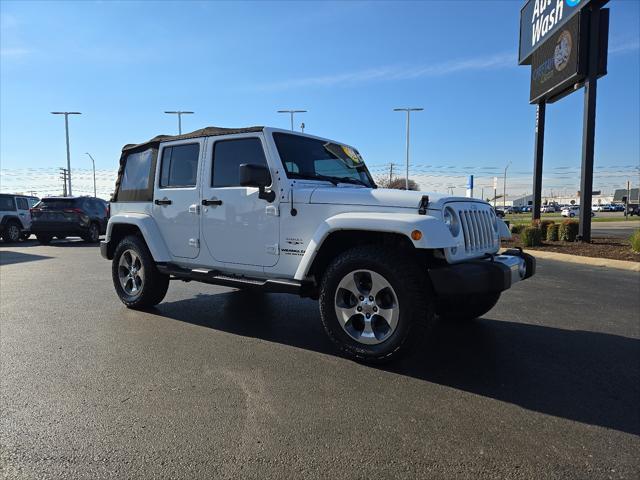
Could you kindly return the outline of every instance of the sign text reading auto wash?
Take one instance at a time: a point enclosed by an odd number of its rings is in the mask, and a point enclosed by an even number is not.
[[[521,10],[520,41],[519,63],[524,63],[530,56],[544,41],[552,33],[556,31],[564,24],[585,5],[590,1],[588,0],[529,0]]]

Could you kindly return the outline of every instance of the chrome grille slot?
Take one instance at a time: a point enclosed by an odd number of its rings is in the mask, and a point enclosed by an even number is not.
[[[463,205],[454,207],[459,217],[464,240],[465,250],[466,254],[473,254],[482,253],[494,249],[497,244],[497,240],[494,236],[494,232],[492,222],[492,216],[490,212],[490,207],[471,208],[467,205]]]

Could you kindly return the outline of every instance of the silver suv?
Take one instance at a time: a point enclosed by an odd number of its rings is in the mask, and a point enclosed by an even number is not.
[[[16,242],[22,239],[28,238],[30,234],[31,221],[30,208],[39,201],[38,197],[8,194],[0,194],[0,236],[6,242]]]

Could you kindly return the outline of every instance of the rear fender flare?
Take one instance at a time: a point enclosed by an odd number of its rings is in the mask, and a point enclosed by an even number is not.
[[[110,242],[114,228],[118,225],[132,225],[138,228],[155,262],[167,262],[171,261],[171,256],[167,246],[164,241],[157,224],[151,216],[139,213],[122,213],[110,217],[107,227],[105,241]]]

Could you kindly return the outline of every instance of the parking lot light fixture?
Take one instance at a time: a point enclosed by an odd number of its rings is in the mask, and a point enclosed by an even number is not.
[[[422,111],[425,109],[420,107],[404,107],[402,108],[394,108],[393,111],[402,111],[406,112],[406,168],[405,189],[409,191],[409,155],[410,133],[410,113],[413,111]]]
[[[96,186],[95,161],[89,152],[85,152],[86,155],[88,155],[92,162],[93,172],[93,178],[94,194],[94,198],[97,197],[96,190]]]
[[[294,131],[294,114],[297,113],[307,113],[307,111],[305,110],[297,110],[292,109],[288,110],[278,110],[277,113],[286,113],[290,114],[290,119],[291,131]]]
[[[179,135],[183,134],[182,133],[181,124],[181,116],[187,114],[194,114],[194,112],[192,111],[166,111],[163,113],[168,114],[173,114],[177,115],[178,119],[178,123]]]
[[[70,161],[70,150],[69,139],[68,116],[71,115],[81,115],[81,112],[61,112],[57,111],[55,112],[51,112],[51,114],[58,115],[64,115],[65,119],[65,128],[66,142],[67,164],[67,171],[68,191],[68,195],[72,196],[71,172]]]

